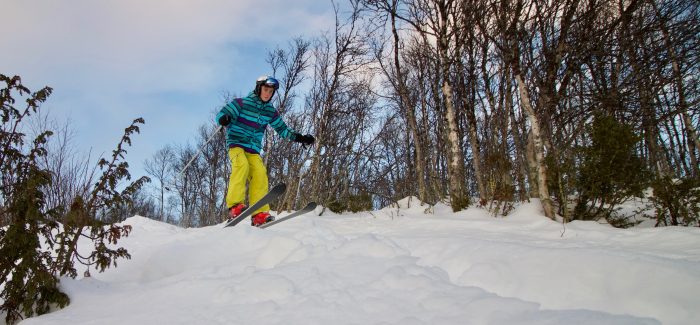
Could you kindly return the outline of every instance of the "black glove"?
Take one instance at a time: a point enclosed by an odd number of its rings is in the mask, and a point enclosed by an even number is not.
[[[313,145],[315,141],[315,138],[311,135],[309,134],[303,135],[296,133],[293,141],[301,143],[304,145]]]
[[[225,127],[226,126],[231,123],[231,118],[229,115],[225,114],[221,116],[218,121],[219,124]]]

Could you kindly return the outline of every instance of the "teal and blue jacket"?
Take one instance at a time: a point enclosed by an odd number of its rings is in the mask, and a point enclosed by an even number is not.
[[[262,148],[262,141],[267,126],[270,125],[278,134],[282,138],[294,140],[296,132],[290,129],[281,118],[278,112],[272,104],[263,102],[253,91],[246,97],[236,99],[224,106],[216,116],[216,122],[224,115],[229,115],[231,121],[226,128],[226,143],[229,148],[236,147],[241,147],[247,152],[259,154]]]

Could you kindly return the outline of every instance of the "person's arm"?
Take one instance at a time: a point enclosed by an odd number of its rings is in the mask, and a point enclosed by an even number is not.
[[[223,107],[217,115],[216,118],[217,123],[225,127],[232,121],[237,118],[240,114],[240,108],[241,110],[240,103],[241,103],[240,99],[236,99]]]
[[[276,110],[272,119],[269,124],[276,132],[281,138],[287,139],[291,141],[295,141],[295,136],[296,132],[289,128],[286,124],[282,119]]]
[[[315,142],[315,138],[311,134],[303,135],[289,128],[286,124],[281,118],[277,111],[274,116],[269,125],[277,132],[280,137],[288,139],[288,140],[301,143],[305,145],[311,145]]]

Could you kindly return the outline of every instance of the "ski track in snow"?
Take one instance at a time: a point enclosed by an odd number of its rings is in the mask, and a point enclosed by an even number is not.
[[[405,199],[401,208],[388,208],[370,213],[316,216],[312,213],[263,230],[244,225],[223,229],[220,225],[196,229],[183,229],[136,216],[125,221],[135,227],[131,235],[120,242],[132,254],[132,260],[120,260],[117,268],[82,279],[62,279],[62,286],[73,302],[63,310],[25,320],[24,324],[401,324],[700,324],[700,317],[695,309],[700,301],[700,231],[695,228],[617,229],[591,222],[557,223],[541,216],[534,203],[522,205],[507,218],[493,218],[477,207],[455,214],[443,206],[434,206],[434,214],[424,214],[425,207],[410,207]]]

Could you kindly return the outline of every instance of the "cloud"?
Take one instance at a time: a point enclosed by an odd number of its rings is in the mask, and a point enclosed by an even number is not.
[[[165,1],[143,0],[73,0],[51,1],[27,0],[20,1],[0,0],[0,17],[6,29],[0,36],[0,73],[8,75],[18,74],[32,90],[48,85],[54,88],[54,93],[46,104],[53,113],[73,120],[83,146],[92,147],[98,152],[111,150],[124,128],[136,117],[143,116],[147,122],[141,137],[137,136],[134,142],[144,141],[143,150],[136,159],[150,158],[151,152],[168,143],[182,142],[196,134],[197,126],[212,120],[211,112],[220,104],[222,91],[246,94],[256,76],[270,71],[264,59],[268,51],[278,46],[283,47],[295,36],[313,37],[332,27],[334,18],[330,2],[311,0],[294,1],[293,7],[287,0],[256,1],[252,0],[219,0]]]
[[[36,75],[51,75],[94,80],[108,78],[113,81],[121,81],[121,90],[129,92],[172,90],[190,90],[198,86],[205,87],[210,86],[217,67],[231,59],[226,51],[222,51],[226,45],[249,41],[262,40],[270,43],[283,41],[297,34],[308,34],[318,27],[308,24],[319,20],[303,10],[283,10],[282,0],[265,2],[213,0],[203,1],[138,1],[130,0],[108,1],[75,0],[53,1],[30,1],[9,1],[3,5],[5,14],[0,14],[6,26],[14,26],[13,31],[2,36],[2,43],[13,50],[0,54],[3,62],[11,62],[12,66],[3,68]]]

